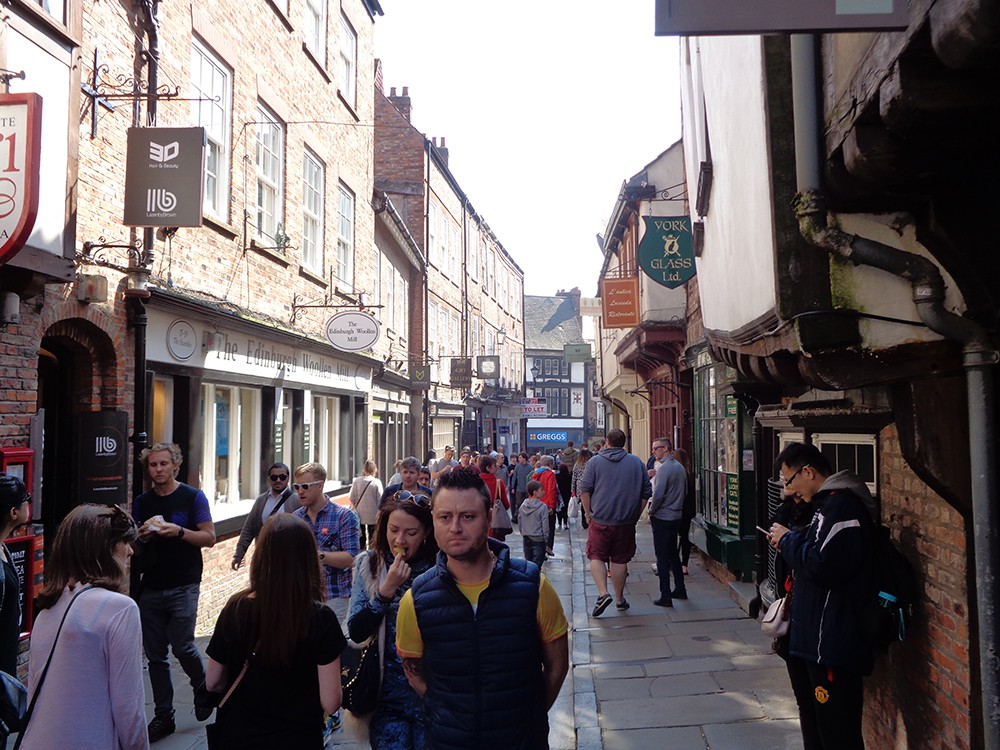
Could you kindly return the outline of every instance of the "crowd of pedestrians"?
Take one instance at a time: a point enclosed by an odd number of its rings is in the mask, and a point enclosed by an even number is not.
[[[196,718],[206,721],[213,748],[320,747],[341,722],[342,657],[346,649],[377,649],[376,707],[365,716],[345,715],[375,750],[486,747],[547,748],[547,714],[568,671],[567,620],[543,570],[557,531],[574,517],[586,531],[586,555],[598,594],[591,615],[599,618],[612,604],[625,613],[628,566],[636,551],[636,526],[645,514],[652,526],[660,607],[685,598],[695,493],[687,454],[665,438],[654,439],[648,463],[625,450],[625,432],[613,428],[598,447],[578,449],[571,444],[554,455],[485,453],[445,446],[441,458],[402,458],[384,487],[375,461],[366,460],[343,506],[326,495],[327,471],[318,463],[267,468],[268,489],[254,501],[234,551],[232,569],[241,569],[253,544],[248,585],[225,604],[207,649],[207,667],[193,639],[202,570],[202,549],[215,544],[215,530],[204,493],[177,480],[183,456],[176,445],[160,443],[142,452],[151,488],[135,499],[131,516],[114,505],[80,505],[63,520],[49,555],[33,633],[29,685],[35,712],[22,737],[23,747],[53,747],[68,720],[74,728],[74,748],[144,748],[176,731],[168,650],[175,656],[194,690]],[[875,505],[863,482],[847,472],[833,473],[821,452],[796,443],[781,453],[776,465],[787,495],[768,533],[791,604],[792,627],[774,645],[785,660],[807,748],[861,748],[862,677],[871,669],[871,655],[852,616],[867,594]],[[10,553],[4,545],[0,583],[0,670],[16,672],[19,586]],[[30,517],[30,495],[19,479],[0,474],[0,532],[6,537]],[[141,683],[140,642],[147,661],[155,708],[147,726]],[[503,541],[515,526],[523,539],[519,556]]]

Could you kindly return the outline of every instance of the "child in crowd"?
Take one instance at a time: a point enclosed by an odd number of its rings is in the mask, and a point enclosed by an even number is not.
[[[542,500],[545,494],[545,490],[541,482],[532,479],[526,486],[527,497],[520,506],[518,514],[518,523],[524,546],[524,559],[535,563],[541,568],[545,560],[545,555],[548,530],[548,517],[551,510]]]

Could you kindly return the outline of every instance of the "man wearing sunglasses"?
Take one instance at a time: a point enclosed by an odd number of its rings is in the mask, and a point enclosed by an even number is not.
[[[862,734],[863,676],[872,672],[872,650],[862,635],[859,614],[871,593],[874,535],[874,522],[878,515],[877,506],[862,478],[848,471],[833,472],[825,456],[815,446],[792,442],[775,459],[786,496],[814,505],[816,510],[808,527],[798,532],[774,522],[767,539],[794,572],[788,667],[800,710],[812,712],[801,723],[805,746],[857,750],[865,748]]]
[[[289,468],[284,463],[275,463],[267,470],[269,489],[259,495],[246,518],[236,547],[231,565],[233,570],[238,570],[244,563],[244,558],[250,545],[259,535],[265,521],[273,515],[282,512],[292,512],[300,506],[298,496],[289,486],[290,474]]]
[[[360,552],[359,522],[356,515],[350,508],[336,504],[324,494],[324,487],[327,477],[326,469],[319,463],[306,463],[295,469],[295,481],[292,486],[298,497],[301,506],[293,512],[306,521],[316,537],[320,561],[324,575],[326,603],[336,614],[345,633],[354,559]]]

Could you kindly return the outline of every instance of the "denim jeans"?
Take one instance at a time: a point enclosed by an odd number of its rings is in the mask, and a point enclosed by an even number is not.
[[[542,539],[534,540],[528,537],[523,537],[524,554],[524,558],[529,561],[536,563],[541,569],[545,560],[546,541]]]
[[[654,550],[657,561],[660,595],[664,598],[671,598],[670,577],[673,573],[676,591],[685,592],[685,585],[678,546],[678,540],[682,523],[681,519],[670,521],[663,520],[653,517],[651,521],[652,525]]]
[[[205,672],[201,655],[194,641],[200,584],[195,583],[170,589],[159,590],[143,589],[139,604],[144,651],[148,662],[148,668],[154,703],[155,716],[173,716],[173,690],[168,659],[168,645],[191,682],[192,688],[197,689],[205,680]]]

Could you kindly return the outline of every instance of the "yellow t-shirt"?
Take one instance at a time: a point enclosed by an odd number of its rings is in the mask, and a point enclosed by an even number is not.
[[[545,575],[541,573],[536,619],[538,626],[539,635],[543,643],[550,643],[565,635],[568,631],[568,624],[559,597]],[[396,646],[398,655],[403,658],[423,658],[424,646],[418,625],[413,602],[412,591],[408,590],[400,601],[396,623]],[[476,610],[480,594],[488,587],[489,578],[480,583],[474,584],[455,584]]]

